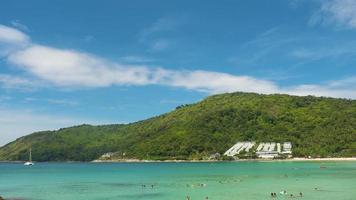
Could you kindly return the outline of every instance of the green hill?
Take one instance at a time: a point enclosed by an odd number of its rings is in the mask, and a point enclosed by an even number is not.
[[[334,157],[347,156],[356,156],[356,100],[311,97],[300,97],[285,95],[261,95],[249,93],[231,93],[211,96],[198,103],[180,106],[172,112],[134,123],[122,125],[106,125],[98,126],[84,125],[61,129],[56,131],[50,131],[38,132],[18,139],[0,148],[0,160],[27,160],[28,148],[32,147],[33,158],[37,161],[88,161],[96,159],[106,152],[115,152],[119,155],[125,154],[125,158],[150,159],[200,159],[217,152],[223,153],[237,141],[272,141],[277,142],[292,141],[294,156]]]

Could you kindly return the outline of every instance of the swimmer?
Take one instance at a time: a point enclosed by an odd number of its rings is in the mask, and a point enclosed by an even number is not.
[[[300,197],[303,197],[303,193],[301,192],[299,193]]]

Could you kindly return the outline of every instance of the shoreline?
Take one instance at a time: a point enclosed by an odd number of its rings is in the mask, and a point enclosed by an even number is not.
[[[297,158],[281,159],[242,159],[229,161],[227,160],[148,160],[132,159],[112,160],[94,160],[90,162],[94,163],[209,163],[230,162],[289,162],[310,161],[356,161],[356,157],[351,157],[331,158],[301,158],[295,157]]]
[[[308,160],[315,161],[356,161],[356,157],[342,157],[340,158],[309,158],[311,159],[307,158],[291,158],[295,161],[304,161]]]
[[[321,162],[328,161],[356,161],[356,157],[352,157],[330,158],[301,158],[295,157],[297,158],[281,159],[242,159],[229,161],[227,160],[147,160],[133,159],[111,160],[104,160],[82,161],[52,161],[36,162],[39,163],[211,163],[232,162],[292,162],[317,161]],[[26,162],[24,161],[0,161],[0,165],[2,163],[7,163],[20,164]]]

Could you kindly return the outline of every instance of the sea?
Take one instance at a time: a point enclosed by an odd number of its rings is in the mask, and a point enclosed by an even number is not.
[[[37,163],[33,166],[25,166],[20,163],[0,163],[0,197],[11,200],[133,200],[254,200],[281,199],[330,200],[356,200],[356,161],[314,161],[272,161],[268,162],[258,161],[241,161],[239,162],[175,163]],[[271,197],[271,193],[277,194]]]

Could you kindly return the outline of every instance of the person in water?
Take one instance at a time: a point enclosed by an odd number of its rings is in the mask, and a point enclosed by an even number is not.
[[[277,194],[273,192],[271,193],[271,197],[277,197]]]
[[[303,193],[301,192],[299,193],[300,197],[303,197]]]
[[[284,190],[279,193],[283,195],[284,195],[288,193]]]

